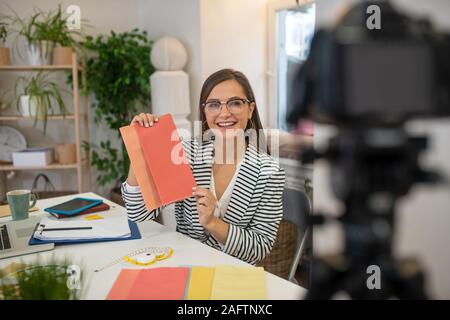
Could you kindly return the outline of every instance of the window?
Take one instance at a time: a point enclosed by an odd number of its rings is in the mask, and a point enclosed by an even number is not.
[[[289,99],[292,80],[298,69],[308,57],[311,41],[314,35],[315,21],[315,4],[310,2],[305,4],[293,7],[283,8],[275,7],[269,10],[269,26],[272,30],[269,33],[269,70],[274,70],[268,73],[271,77],[269,80],[269,113],[271,118],[270,125],[284,131],[288,130],[286,122],[286,115],[291,111],[291,107],[288,103]],[[276,16],[270,21],[271,14]]]

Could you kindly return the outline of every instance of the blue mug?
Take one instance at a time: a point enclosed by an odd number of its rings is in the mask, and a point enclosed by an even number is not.
[[[35,195],[29,190],[14,190],[7,193],[7,199],[9,207],[11,212],[12,220],[23,220],[29,218],[29,209],[33,207],[36,203],[37,199]],[[30,201],[32,202],[30,205]]]

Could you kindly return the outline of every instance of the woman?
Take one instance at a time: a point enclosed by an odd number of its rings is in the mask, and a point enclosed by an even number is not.
[[[282,216],[282,195],[285,179],[284,172],[268,154],[257,149],[257,143],[247,137],[256,137],[256,141],[262,141],[263,134],[254,96],[253,91],[246,77],[240,72],[229,69],[223,69],[212,74],[205,82],[201,90],[199,112],[202,123],[202,134],[211,133],[213,138],[206,141],[183,141],[183,146],[197,184],[191,197],[175,203],[177,230],[210,246],[250,263],[255,264],[266,256],[272,248]],[[122,185],[122,193],[130,220],[137,221],[155,219],[163,208],[158,208],[150,212],[146,210],[134,173],[130,167],[128,179]],[[144,126],[158,125],[158,119],[155,115],[142,113],[133,118],[132,122]]]

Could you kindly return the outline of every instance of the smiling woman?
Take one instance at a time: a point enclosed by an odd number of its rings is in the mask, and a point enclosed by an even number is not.
[[[282,196],[285,180],[284,172],[270,155],[258,145],[264,138],[253,91],[245,75],[238,71],[227,69],[223,69],[211,75],[205,82],[201,91],[199,106],[203,137],[214,137],[211,139],[183,141],[183,146],[197,184],[191,197],[175,203],[175,211],[178,231],[226,253],[253,264],[261,260],[271,251],[282,216]],[[136,221],[155,219],[160,213],[163,207],[150,211],[146,210],[142,195],[136,180],[136,173],[130,168],[128,179],[122,185],[122,194],[130,219]],[[144,126],[158,125],[158,117],[143,113],[134,117],[132,122]]]

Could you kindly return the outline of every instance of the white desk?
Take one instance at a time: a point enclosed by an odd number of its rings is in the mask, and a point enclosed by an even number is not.
[[[249,266],[249,264],[219,251],[177,232],[172,231],[168,228],[153,221],[146,221],[138,224],[143,239],[135,240],[119,241],[56,246],[54,251],[44,252],[39,254],[42,258],[47,259],[53,255],[58,258],[68,257],[76,264],[80,265],[84,273],[84,282],[87,286],[84,297],[86,299],[105,299],[120,271],[125,265],[120,263],[94,274],[94,270],[134,250],[151,246],[157,246],[162,247],[169,246],[174,249],[174,254],[169,259],[157,262],[151,267],[178,266],[216,266],[221,264]],[[306,295],[306,290],[299,286],[266,272],[268,299],[301,299]],[[16,257],[0,260],[0,269],[13,262],[30,262],[35,261],[37,254]],[[74,195],[37,201],[37,207],[41,209],[71,199]],[[110,205],[112,209],[103,215],[126,215],[126,209],[103,198],[104,201]],[[102,198],[94,193],[84,193],[79,195],[91,198]],[[47,215],[41,210],[30,215]],[[3,221],[9,218],[2,218]]]

